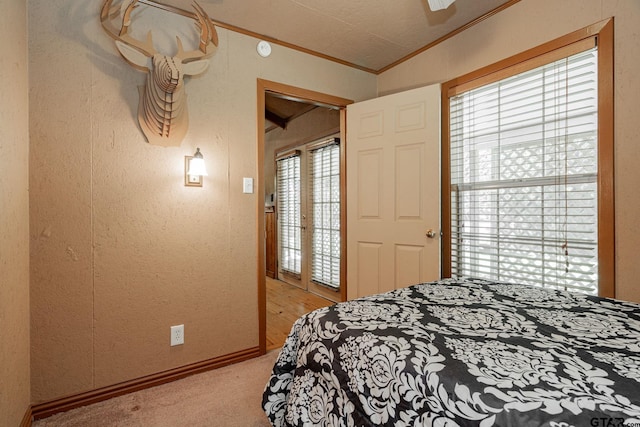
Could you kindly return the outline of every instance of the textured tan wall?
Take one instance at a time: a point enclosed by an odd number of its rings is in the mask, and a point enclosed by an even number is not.
[[[378,81],[380,94],[386,94],[424,85],[446,81],[612,16],[615,20],[615,132],[616,266],[616,297],[627,300],[640,301],[640,263],[637,256],[640,243],[640,229],[636,224],[637,213],[640,209],[640,193],[636,190],[640,179],[640,129],[638,97],[640,93],[640,80],[637,76],[640,63],[640,0],[522,0],[515,5],[451,39],[380,75]]]
[[[0,427],[14,427],[19,425],[30,404],[29,333],[29,253],[28,142],[28,68],[27,45],[27,14],[25,2],[0,1],[0,37],[3,41],[2,58],[0,62],[0,74],[5,84],[0,94]]]
[[[136,86],[143,83],[144,75],[128,67],[98,23],[98,1],[56,0],[29,2],[31,117],[32,391],[34,403],[111,384],[257,346],[258,334],[256,209],[257,195],[242,194],[242,177],[257,178],[256,79],[261,78],[347,98],[359,100],[376,96],[376,76],[277,46],[269,58],[260,58],[255,51],[256,39],[219,29],[220,46],[205,74],[187,80],[190,128],[180,148],[163,148],[145,143],[135,121],[138,98]],[[183,156],[192,154],[200,146],[209,172],[201,189],[183,186]],[[185,346],[169,347],[169,327],[185,323]],[[154,32],[154,41],[161,29],[184,24],[177,16]],[[193,24],[189,22],[181,31],[189,35]]]

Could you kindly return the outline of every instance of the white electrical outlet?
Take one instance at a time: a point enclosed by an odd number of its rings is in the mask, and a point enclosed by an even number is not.
[[[170,345],[172,346],[183,345],[184,343],[184,325],[178,325],[174,326],[171,326],[171,334]]]

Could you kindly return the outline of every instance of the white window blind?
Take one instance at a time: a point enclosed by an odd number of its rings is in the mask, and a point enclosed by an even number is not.
[[[276,172],[277,190],[278,228],[279,250],[279,270],[295,275],[299,277],[301,273],[302,248],[301,199],[300,189],[301,181],[301,174],[300,155],[299,151],[293,151],[288,155],[278,159]]]
[[[598,202],[597,179],[598,175],[597,131],[597,49],[594,48],[519,74],[450,97],[451,217],[451,266],[453,275],[509,281],[553,288],[572,290],[597,295],[598,291]]]
[[[341,245],[340,234],[340,153],[339,140],[335,138],[310,151],[309,174],[311,201],[312,246],[311,251],[311,280],[319,284],[339,289],[340,283],[340,249]]]

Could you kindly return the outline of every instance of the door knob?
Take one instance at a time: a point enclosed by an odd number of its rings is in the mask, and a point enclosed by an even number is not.
[[[437,233],[432,229],[428,229],[426,232],[426,237],[431,238],[435,238]]]

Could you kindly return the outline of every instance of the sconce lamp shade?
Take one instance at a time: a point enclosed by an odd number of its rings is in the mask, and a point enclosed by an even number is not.
[[[189,169],[187,173],[188,175],[197,176],[208,176],[202,155],[198,147],[197,150],[193,157],[189,162]]]

